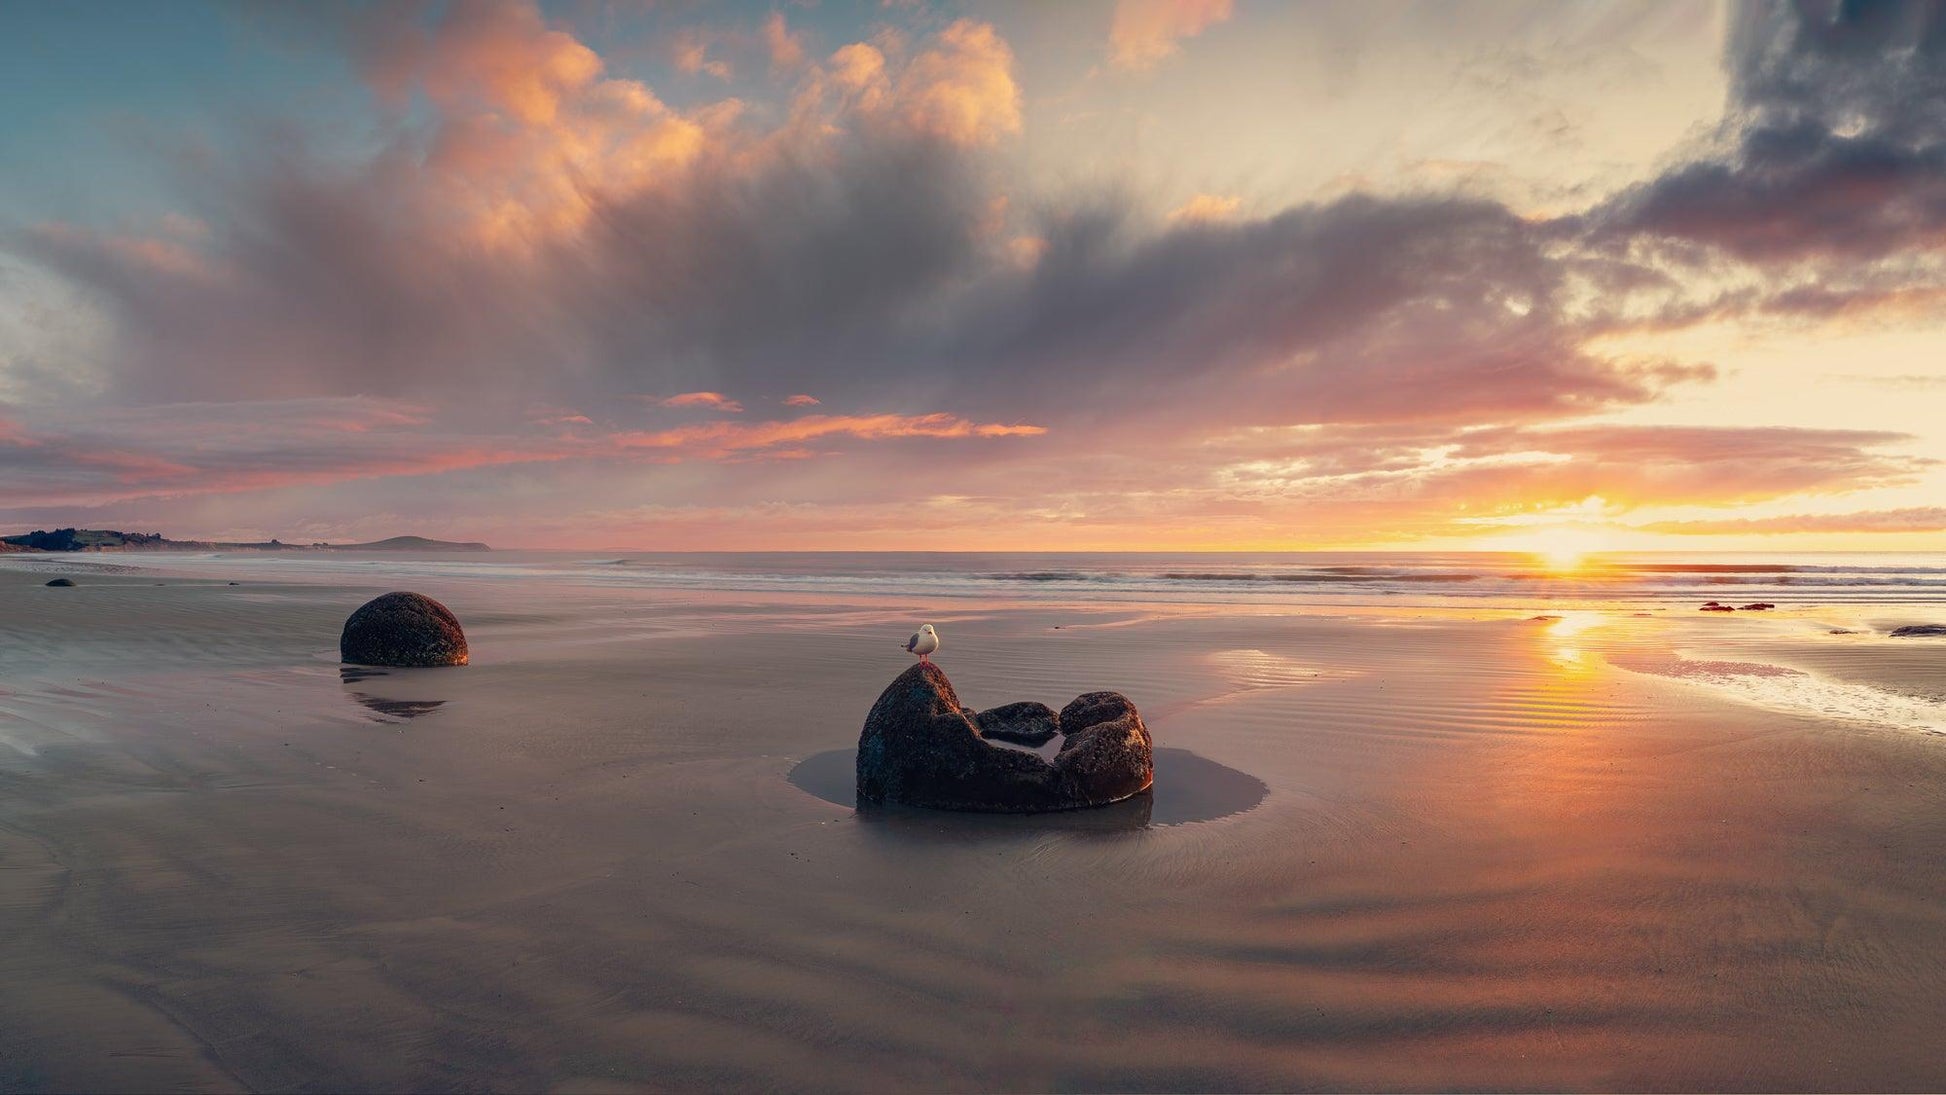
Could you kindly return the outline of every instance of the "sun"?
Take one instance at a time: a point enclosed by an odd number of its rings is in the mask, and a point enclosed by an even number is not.
[[[1571,572],[1581,569],[1586,559],[1586,552],[1573,549],[1562,548],[1545,550],[1539,553],[1539,558],[1549,570],[1557,572]]]

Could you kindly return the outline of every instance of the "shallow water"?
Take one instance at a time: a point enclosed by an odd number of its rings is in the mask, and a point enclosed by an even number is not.
[[[80,575],[76,589],[45,590],[41,563],[0,567],[0,1088],[390,1089],[755,1087],[805,1089],[1930,1088],[1942,1080],[1935,1035],[1946,1019],[1946,741],[1892,718],[1840,717],[1774,689],[1741,696],[1709,675],[1864,687],[1933,711],[1946,693],[1946,643],[1885,638],[1892,623],[1924,621],[1927,605],[1821,602],[1716,618],[1679,605],[1638,619],[1632,603],[1561,609],[1545,601],[1351,603],[931,595],[917,582],[856,592],[584,581],[580,571],[448,569],[445,561],[192,560],[115,557],[154,570]],[[1113,809],[1022,819],[853,809],[845,780],[864,710],[906,660],[896,642],[922,617],[941,627],[941,663],[974,707],[1117,687],[1138,703],[1158,742],[1157,788]],[[466,622],[475,662],[464,669],[345,673],[335,662],[336,628],[367,597],[406,585],[442,599]]]
[[[1015,831],[1116,828],[1140,828],[1212,821],[1253,809],[1265,799],[1268,789],[1261,780],[1183,749],[1159,748],[1155,750],[1156,787],[1135,797],[1125,809],[1093,809],[1038,815],[1028,818],[942,817],[937,811],[905,811],[889,808],[863,811],[879,818],[902,814],[934,822],[955,821],[971,831],[1010,827]],[[845,807],[856,807],[856,749],[840,749],[813,755],[792,769],[788,778],[794,786],[825,801]]]

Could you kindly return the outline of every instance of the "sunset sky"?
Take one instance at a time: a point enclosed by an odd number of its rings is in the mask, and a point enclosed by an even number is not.
[[[540,547],[671,549],[1934,549],[1946,539],[1946,8],[1873,4],[1264,3],[1194,0],[968,4],[801,4],[5,4],[0,25],[0,530],[77,525],[203,538],[366,539],[402,533]]]

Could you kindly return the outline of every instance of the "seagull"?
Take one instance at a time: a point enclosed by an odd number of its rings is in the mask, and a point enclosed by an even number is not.
[[[923,624],[918,632],[914,633],[904,646],[907,651],[918,655],[922,663],[927,663],[928,655],[938,650],[941,644],[935,628],[930,624]]]

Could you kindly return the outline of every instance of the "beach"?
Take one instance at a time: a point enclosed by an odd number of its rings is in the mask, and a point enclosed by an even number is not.
[[[1292,583],[1274,563],[1155,564],[1117,584],[1070,560],[902,563],[883,574],[810,557],[694,562],[538,555],[482,560],[129,555],[0,559],[0,1087],[9,1090],[1093,1090],[1512,1089],[1933,1090],[1946,1083],[1946,640],[1890,638],[1899,623],[1946,622],[1940,589],[1908,559],[1886,569],[1682,572],[1756,583],[1707,587],[1638,580],[1521,586],[1508,569],[1456,580],[1451,559]],[[921,620],[940,628],[939,664],[976,708],[1115,688],[1139,705],[1158,749],[1153,792],[1107,809],[1029,817],[856,809],[847,798],[851,753],[872,700],[912,659],[898,647]],[[346,671],[335,647],[346,614],[391,588],[433,595],[465,623],[473,664],[457,669]],[[1772,611],[1699,614],[1704,587],[1777,602]]]

